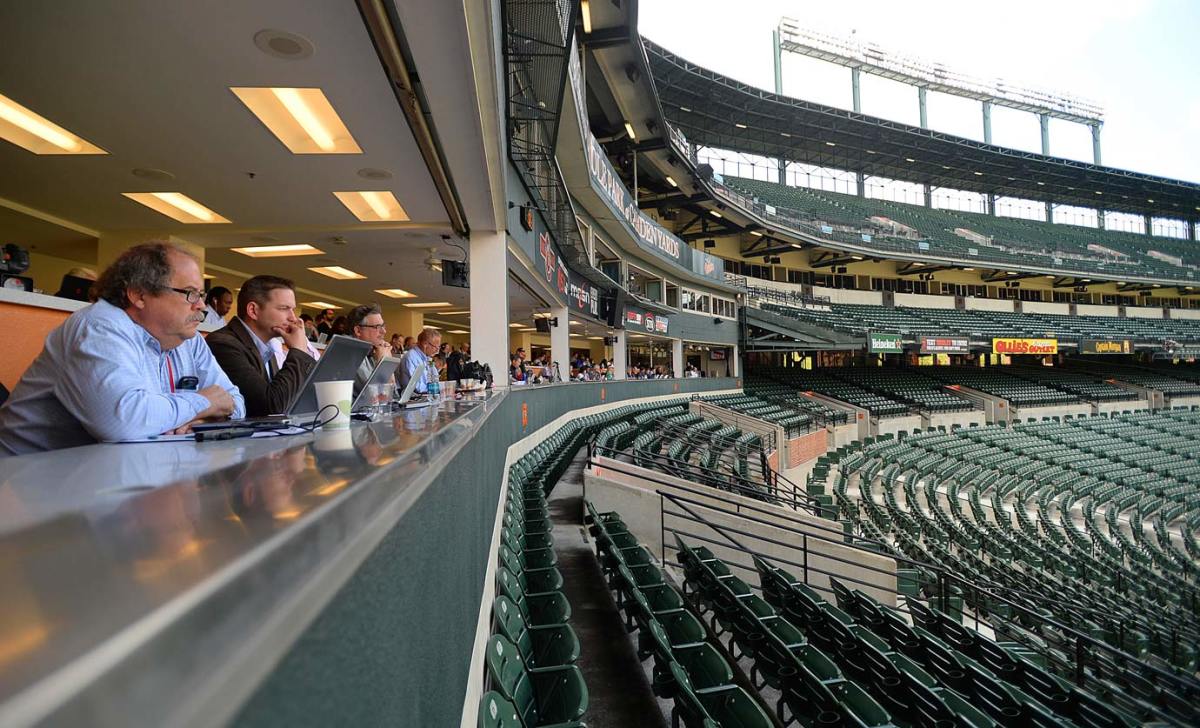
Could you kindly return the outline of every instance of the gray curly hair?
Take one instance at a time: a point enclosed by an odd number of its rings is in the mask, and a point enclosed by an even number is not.
[[[135,246],[123,252],[100,276],[95,286],[96,297],[124,310],[129,306],[129,291],[139,291],[156,295],[169,287],[172,270],[170,253],[190,254],[173,245],[160,241],[153,241]]]

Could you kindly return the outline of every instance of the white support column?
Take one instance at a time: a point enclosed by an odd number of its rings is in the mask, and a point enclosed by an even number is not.
[[[551,308],[552,322],[557,321],[557,326],[551,328],[551,363],[557,365],[559,374],[565,382],[570,375],[569,309],[565,306]]]
[[[679,378],[684,376],[684,367],[685,369],[683,342],[682,339],[672,339],[672,354],[673,376]]]
[[[502,231],[474,231],[471,236],[469,251],[471,355],[478,363],[490,365],[496,387],[508,387],[509,326],[506,233]]]
[[[735,344],[732,348],[730,367],[731,374],[733,377],[737,377],[741,376],[740,371],[740,362],[739,347]]]
[[[614,379],[618,380],[622,380],[626,378],[627,357],[626,342],[626,331],[622,329],[615,331],[614,335],[615,339],[613,346],[613,355]]]

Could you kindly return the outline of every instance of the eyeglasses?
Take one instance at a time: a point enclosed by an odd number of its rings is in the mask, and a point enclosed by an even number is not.
[[[373,328],[378,329],[382,331],[386,330],[386,325],[382,323],[380,324],[359,324],[358,326],[361,328]]]
[[[202,300],[204,295],[204,291],[193,289],[188,289],[168,287],[168,290],[184,295],[188,304],[190,305],[194,305]]]

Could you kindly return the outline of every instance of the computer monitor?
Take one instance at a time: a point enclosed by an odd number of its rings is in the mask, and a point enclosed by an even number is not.
[[[351,406],[351,411],[355,412],[379,404],[386,404],[391,401],[381,402],[372,401],[372,392],[377,391],[376,387],[394,381],[395,373],[403,359],[392,357],[384,357],[377,365]]]
[[[335,335],[309,374],[303,386],[285,414],[292,416],[312,415],[318,411],[315,383],[321,382],[354,380],[359,366],[372,348],[370,343],[352,337]]]

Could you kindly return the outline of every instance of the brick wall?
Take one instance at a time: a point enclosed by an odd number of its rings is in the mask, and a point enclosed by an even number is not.
[[[811,433],[788,439],[788,468],[794,468],[807,461],[823,455],[827,448],[827,432],[823,429],[819,429]]]

